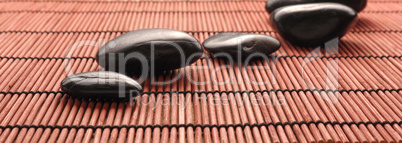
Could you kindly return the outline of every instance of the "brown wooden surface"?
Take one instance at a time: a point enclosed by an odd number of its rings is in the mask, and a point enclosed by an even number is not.
[[[186,1],[128,2],[66,1],[30,2],[0,2],[0,142],[173,142],[348,142],[402,142],[402,14],[402,0],[370,0],[367,8],[359,14],[359,20],[354,28],[340,41],[339,48],[330,48],[318,50],[296,47],[285,41],[272,29],[268,22],[269,15],[264,9],[265,1],[202,1],[190,2]],[[211,58],[208,53],[194,64],[185,68],[168,72],[151,79],[147,78],[143,84],[144,92],[133,104],[106,101],[78,100],[60,92],[60,83],[67,75],[101,69],[94,59],[97,49],[105,42],[128,31],[144,28],[169,28],[187,32],[202,42],[207,38],[219,32],[244,32],[266,34],[280,39],[282,43],[281,49],[274,53],[277,59],[253,61],[248,65],[265,67],[252,69],[236,62],[231,68],[227,60]],[[175,77],[179,72],[187,74],[175,82],[161,86],[153,85],[154,81],[166,81]],[[199,85],[192,84],[190,80],[207,82],[207,84]],[[258,86],[255,82],[265,82]]]

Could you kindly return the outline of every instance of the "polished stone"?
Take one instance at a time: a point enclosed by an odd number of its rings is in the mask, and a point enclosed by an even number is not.
[[[106,99],[110,99],[127,100],[131,96],[133,97],[138,96],[142,89],[141,85],[136,81],[129,77],[125,75],[114,72],[108,71],[95,71],[91,72],[81,73],[69,76],[61,82],[62,91],[71,96],[78,98],[85,98]]]
[[[316,3],[312,4],[304,4],[289,6],[282,7],[274,11],[271,15],[270,20],[273,26],[279,33],[282,37],[296,45],[305,46],[316,46],[324,43],[335,38],[339,38],[346,34],[349,29],[355,22],[357,15],[357,13],[351,8],[341,4],[331,3]]]
[[[359,12],[363,10],[366,6],[367,4],[367,0],[268,0],[266,3],[266,10],[270,13],[277,9],[278,8],[285,6],[301,4],[314,3],[330,2],[343,4],[352,8],[356,11]]]
[[[244,59],[249,57],[251,58],[255,56],[268,55],[274,52],[279,49],[281,45],[279,41],[272,37],[265,35],[260,34],[240,33],[221,33],[213,36],[207,39],[203,44],[204,47],[207,51],[215,56],[229,56],[232,58],[236,58],[240,57]]]
[[[203,53],[203,49],[199,41],[189,34],[179,31],[167,29],[143,29],[141,30],[131,31],[117,37],[110,41],[100,48],[97,54],[97,60],[100,65],[106,69],[112,71],[116,71],[128,73],[140,74],[146,72],[159,72],[167,70],[177,69],[188,65],[199,59]],[[150,67],[154,64],[153,68]]]

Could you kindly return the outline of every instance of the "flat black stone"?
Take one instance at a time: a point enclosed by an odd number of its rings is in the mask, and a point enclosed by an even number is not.
[[[238,58],[240,57],[244,59],[248,58],[259,57],[263,55],[268,55],[274,52],[280,48],[281,44],[278,40],[272,37],[265,35],[260,34],[240,33],[221,33],[213,36],[204,41],[203,45],[207,51],[211,53],[212,55],[221,57],[228,56],[232,58]]]
[[[186,33],[179,31],[167,29],[143,29],[141,30],[131,31],[115,38],[107,43],[98,50],[96,61],[107,70],[113,71],[117,71],[120,73],[138,74],[146,72],[148,73],[152,71],[157,73],[162,71],[176,69],[189,65],[199,59],[203,53],[203,48],[197,39]],[[155,68],[150,68],[153,62]]]
[[[356,11],[359,12],[363,10],[366,6],[367,4],[367,0],[268,0],[266,3],[266,10],[270,13],[277,9],[278,8],[285,6],[301,4],[313,3],[330,2],[343,4],[352,8]]]
[[[129,77],[125,75],[114,72],[108,71],[96,71],[92,72],[81,73],[69,76],[61,82],[62,91],[71,96],[78,98],[83,98],[106,99],[128,100],[130,96],[134,97],[138,96],[142,89],[141,85],[136,81]]]
[[[333,3],[315,3],[313,4],[304,4],[289,6],[282,7],[274,11],[271,15],[270,20],[273,26],[278,32],[282,37],[296,45],[305,46],[317,46],[337,37],[340,38],[347,33],[348,29],[354,24],[357,16],[357,13],[351,8],[341,4]]]

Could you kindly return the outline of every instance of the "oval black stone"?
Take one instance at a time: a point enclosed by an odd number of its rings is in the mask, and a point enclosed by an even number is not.
[[[97,54],[97,62],[107,70],[114,71],[118,71],[121,73],[130,73],[136,74],[153,71],[158,72],[180,68],[188,65],[199,59],[203,53],[202,47],[198,40],[186,33],[179,31],[167,29],[144,29],[140,30],[132,31],[117,37],[110,41],[100,48]],[[153,68],[150,67],[154,64]]]
[[[301,4],[313,3],[330,2],[343,4],[352,8],[356,11],[359,12],[363,10],[366,6],[367,4],[367,0],[268,0],[266,3],[266,10],[270,13],[277,9],[278,8],[285,6]]]
[[[249,57],[250,58],[256,56],[260,57],[262,55],[268,55],[274,52],[280,48],[281,44],[278,40],[272,37],[265,35],[260,34],[240,33],[235,33],[229,32],[231,33],[223,33],[217,34],[209,38],[203,42],[203,45],[208,52],[215,56],[229,56],[233,58],[238,58],[239,56],[244,59]]]
[[[125,75],[114,72],[108,71],[95,71],[91,72],[81,73],[77,74],[66,77],[61,83],[62,91],[71,96],[78,98],[85,98],[106,99],[110,99],[127,100],[131,97],[137,97],[142,90],[141,85],[136,81],[129,77]]]
[[[270,20],[274,27],[282,37],[296,45],[305,46],[316,46],[324,43],[330,40],[338,37],[342,37],[355,22],[357,14],[353,9],[344,5],[335,3],[317,3],[313,4],[303,4],[283,7],[276,10],[271,14]]]

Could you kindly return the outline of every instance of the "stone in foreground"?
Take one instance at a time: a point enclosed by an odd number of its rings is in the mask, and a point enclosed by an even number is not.
[[[296,45],[305,46],[317,46],[335,38],[339,38],[346,34],[349,29],[355,22],[357,15],[357,13],[351,8],[341,4],[331,3],[317,3],[313,4],[303,4],[291,6],[286,6],[278,9],[274,11],[271,15],[270,20],[274,27],[279,33],[282,37]]]
[[[61,82],[62,91],[71,96],[78,98],[106,99],[125,100],[129,100],[130,96],[134,97],[138,96],[142,89],[141,85],[136,81],[129,77],[125,75],[114,72],[106,71],[96,71],[92,72],[81,73],[69,76]]]
[[[152,71],[159,72],[167,70],[177,69],[188,65],[199,59],[203,53],[202,47],[198,40],[186,33],[179,31],[167,29],[143,29],[141,30],[131,31],[115,38],[100,48],[97,54],[97,62],[107,70],[114,71],[119,71],[120,73],[137,74],[146,72],[148,73]],[[154,64],[153,68],[149,67]]]
[[[348,6],[352,8],[356,11],[359,12],[363,10],[365,8],[367,4],[367,0],[268,0],[266,4],[266,10],[270,13],[279,8],[285,6],[301,4],[313,3],[330,2],[342,4]]]
[[[207,39],[203,44],[206,50],[215,56],[229,56],[232,58],[238,58],[240,57],[244,59],[255,57],[261,57],[261,55],[268,55],[274,52],[279,49],[281,45],[279,41],[272,37],[265,35],[260,34],[240,33],[221,33],[213,36]]]

